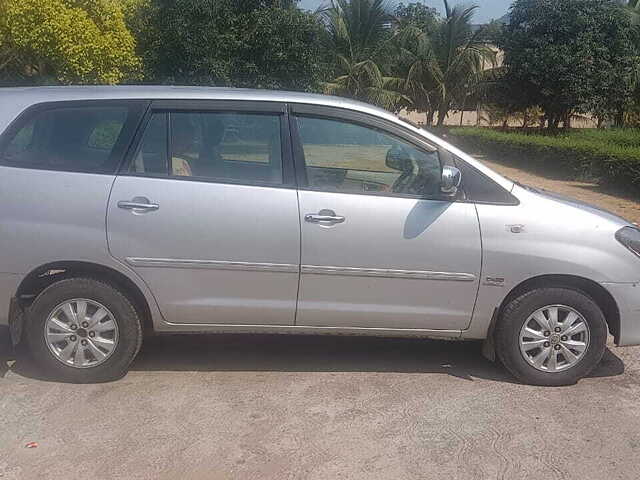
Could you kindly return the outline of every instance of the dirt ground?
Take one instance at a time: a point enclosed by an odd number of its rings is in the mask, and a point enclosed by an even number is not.
[[[561,388],[530,387],[516,383],[502,368],[482,358],[479,343],[350,337],[258,336],[172,336],[147,338],[128,376],[115,382],[95,385],[72,385],[48,382],[40,377],[27,360],[0,348],[0,480],[9,479],[278,479],[555,479],[639,479],[640,459],[640,347],[620,348],[610,345],[600,366],[577,385]],[[563,181],[494,162],[486,162],[500,172],[515,179],[595,203],[639,222],[639,202],[617,197],[590,184]],[[36,448],[27,448],[28,442],[37,442]]]

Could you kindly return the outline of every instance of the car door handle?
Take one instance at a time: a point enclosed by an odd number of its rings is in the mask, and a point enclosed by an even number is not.
[[[139,212],[154,211],[159,209],[159,205],[155,203],[151,203],[147,198],[143,197],[136,197],[130,201],[126,201],[122,200],[117,203],[117,206],[122,209],[130,210]]]
[[[333,211],[329,212],[323,210],[318,214],[306,214],[304,218],[306,222],[315,223],[341,223],[345,221],[345,217],[336,215]]]

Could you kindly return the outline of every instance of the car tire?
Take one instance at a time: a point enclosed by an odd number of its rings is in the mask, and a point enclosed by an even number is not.
[[[40,293],[26,312],[26,335],[30,354],[33,360],[45,373],[47,378],[73,383],[91,383],[111,381],[123,377],[140,348],[143,336],[140,320],[136,310],[127,296],[110,284],[94,278],[68,278],[52,284]]]
[[[504,366],[521,382],[534,385],[549,386],[571,385],[590,373],[599,363],[605,351],[607,338],[607,326],[603,313],[596,303],[587,295],[580,291],[564,287],[554,287],[531,290],[510,301],[504,309],[496,327],[495,336],[497,354]]]

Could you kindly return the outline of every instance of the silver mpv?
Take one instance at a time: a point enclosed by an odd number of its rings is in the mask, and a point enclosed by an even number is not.
[[[169,87],[60,87],[0,89],[0,324],[9,330],[14,344],[25,340],[34,359],[56,379],[75,382],[105,381],[124,375],[148,332],[233,332],[382,335],[484,340],[485,356],[499,359],[520,381],[543,385],[571,384],[589,373],[601,360],[609,331],[619,346],[640,344],[640,230],[629,222],[599,209],[509,181],[442,140],[372,106],[339,98],[293,93],[232,89]]]

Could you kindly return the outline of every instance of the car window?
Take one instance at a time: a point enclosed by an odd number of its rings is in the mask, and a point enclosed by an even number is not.
[[[32,120],[22,128],[21,128],[10,142],[5,152],[5,158],[16,158],[23,154],[31,146],[33,141],[34,121]]]
[[[126,112],[122,112],[123,118],[118,119],[104,120],[95,125],[89,136],[87,143],[89,147],[104,150],[111,150],[114,146],[120,134],[126,118]]]
[[[167,175],[168,170],[167,139],[167,122],[165,113],[154,113],[149,121],[143,134],[134,158],[129,167],[129,171],[135,173],[157,175]]]
[[[62,106],[37,110],[19,123],[3,141],[0,163],[12,166],[70,171],[105,173],[113,173],[120,159],[119,153],[114,155],[118,141],[125,146],[129,141],[140,111],[139,105],[104,106],[94,105],[71,107]]]
[[[303,151],[308,185],[312,189],[353,193],[381,193],[424,196],[436,195],[440,193],[441,166],[437,151],[429,151],[423,150],[395,136],[377,129],[339,120],[301,116],[296,119]]]
[[[454,159],[456,166],[460,169],[462,177],[462,183],[461,185],[467,200],[480,203],[487,203],[513,205],[518,203],[518,200],[509,192],[492,180],[456,156]]]
[[[281,184],[283,180],[282,173],[282,154],[280,120],[279,115],[228,112],[182,112],[154,113],[145,131],[138,150],[129,170],[138,173],[166,174],[176,177],[189,177],[214,180],[253,183]]]

